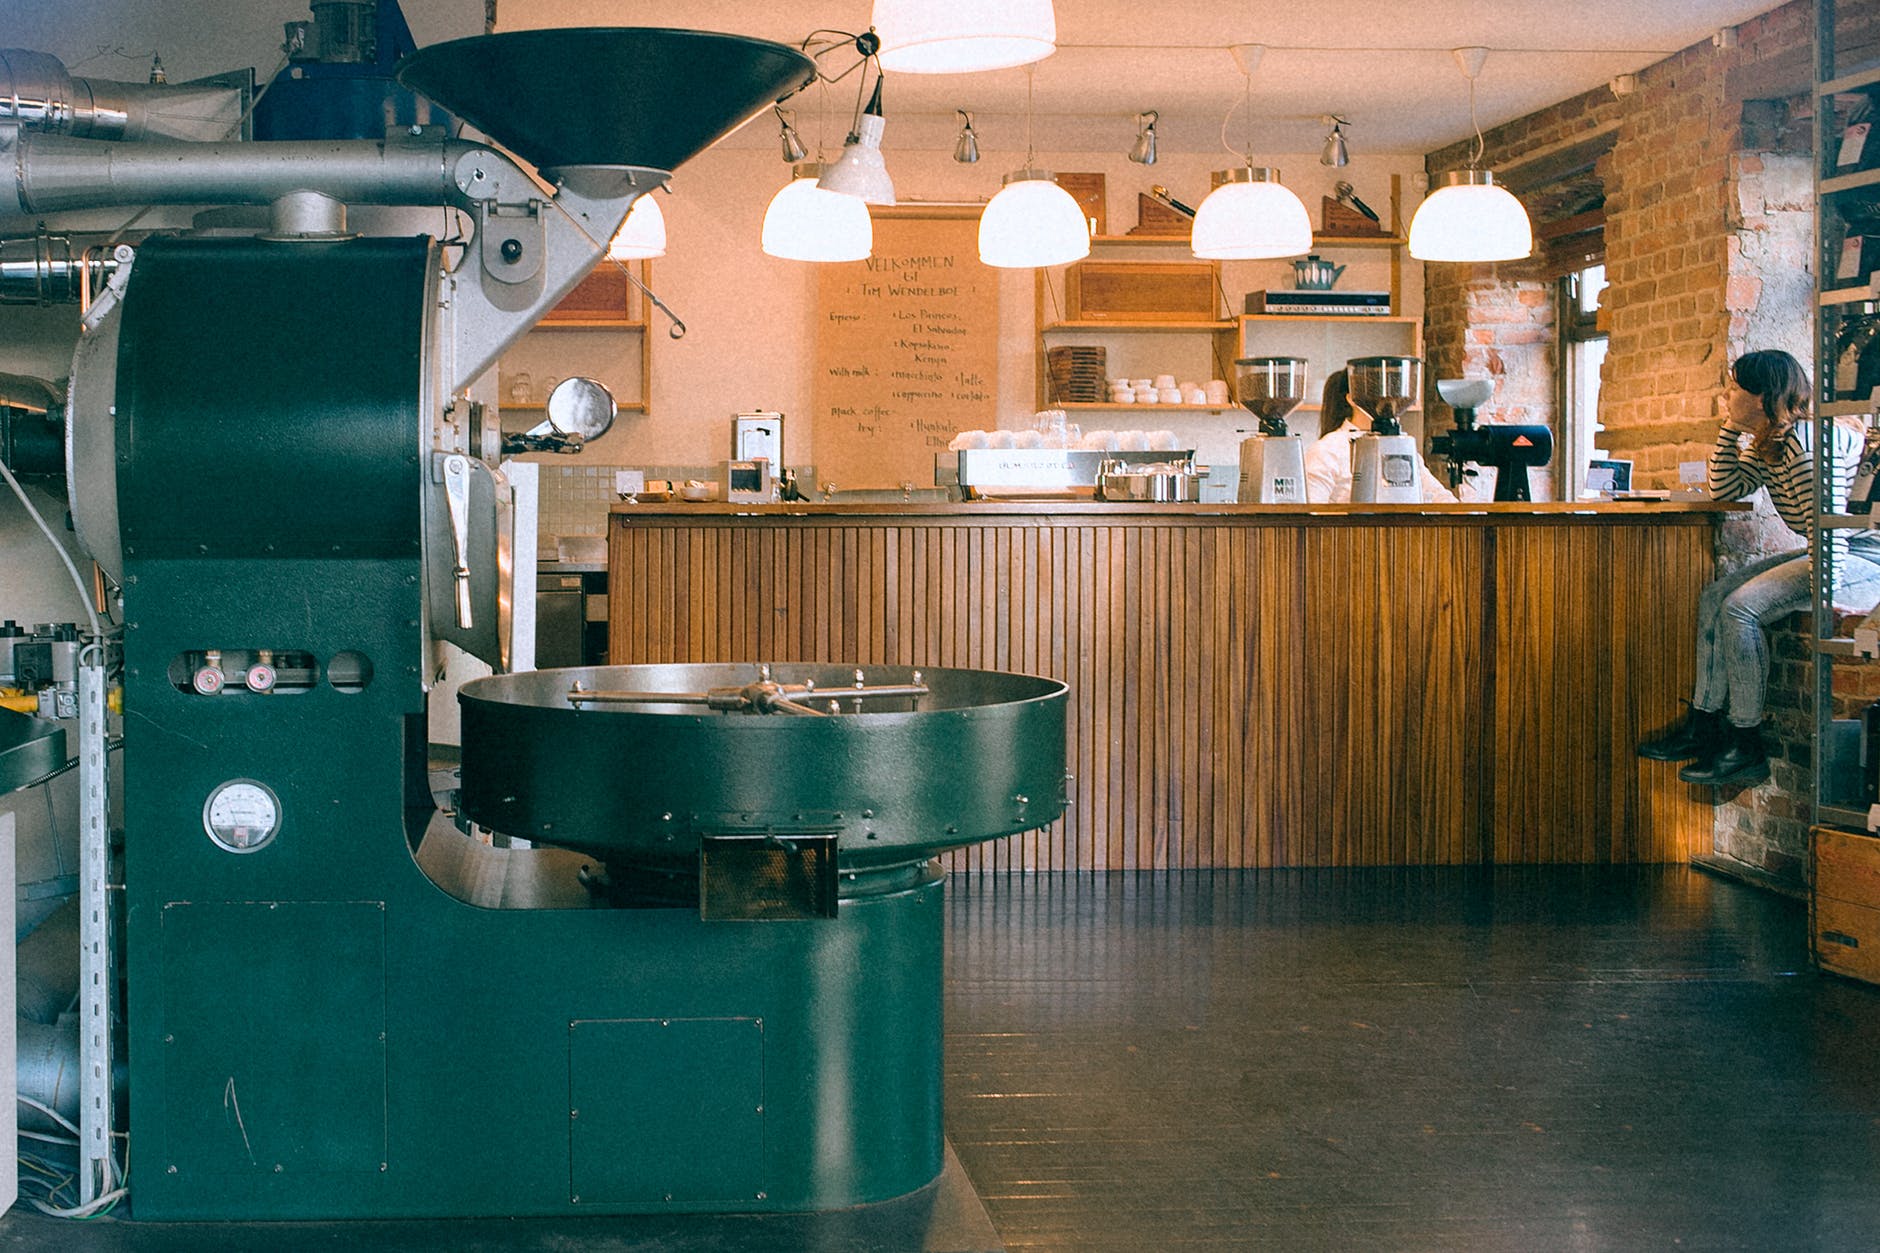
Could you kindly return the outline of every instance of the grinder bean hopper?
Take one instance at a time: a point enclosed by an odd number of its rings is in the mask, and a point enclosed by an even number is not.
[[[1290,433],[1285,419],[1305,398],[1309,363],[1301,357],[1261,357],[1236,360],[1239,401],[1258,418],[1259,431],[1241,441],[1238,498],[1241,503],[1305,503],[1304,440]]]
[[[1405,356],[1377,356],[1349,360],[1347,366],[1350,402],[1371,419],[1371,430],[1353,440],[1351,450],[1353,503],[1418,503],[1422,499],[1416,439],[1401,432],[1400,417],[1419,408],[1422,383],[1422,360]]]

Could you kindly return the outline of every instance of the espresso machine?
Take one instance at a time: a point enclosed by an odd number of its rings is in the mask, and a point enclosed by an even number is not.
[[[1308,371],[1307,360],[1293,357],[1262,357],[1237,359],[1237,383],[1241,404],[1258,418],[1258,432],[1240,442],[1239,503],[1305,504],[1304,438],[1290,434],[1285,418],[1304,400]]]
[[[1355,503],[1420,503],[1422,497],[1416,439],[1402,432],[1399,417],[1419,408],[1422,382],[1422,360],[1405,356],[1376,356],[1348,360],[1349,398],[1353,406],[1371,418],[1371,429],[1353,440],[1351,447],[1352,479],[1351,501]]]
[[[1454,430],[1431,439],[1432,452],[1447,459],[1450,487],[1459,488],[1463,479],[1477,474],[1467,464],[1489,465],[1497,470],[1493,500],[1497,502],[1526,502],[1532,499],[1527,469],[1546,465],[1550,460],[1554,441],[1550,429],[1542,425],[1476,425],[1476,412],[1494,394],[1493,378],[1439,379],[1436,384],[1440,397],[1453,408]]]

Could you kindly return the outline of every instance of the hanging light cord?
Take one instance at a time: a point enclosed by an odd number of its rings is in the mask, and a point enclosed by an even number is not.
[[[1033,130],[1034,120],[1035,62],[1026,64],[1027,82],[1027,147],[1024,168],[1029,169],[1033,168],[1034,160]]]
[[[1469,164],[1471,170],[1477,169],[1485,151],[1484,137],[1477,118],[1476,103],[1476,74],[1467,74],[1469,88],[1469,101],[1471,124],[1475,134],[1475,148]]]
[[[1251,88],[1252,74],[1243,71],[1244,89],[1244,100],[1229,106],[1221,125],[1221,142],[1223,149],[1231,154],[1241,157],[1249,168],[1253,167],[1252,149]],[[1246,146],[1244,151],[1236,149],[1228,139],[1228,132],[1234,110],[1245,107]]]

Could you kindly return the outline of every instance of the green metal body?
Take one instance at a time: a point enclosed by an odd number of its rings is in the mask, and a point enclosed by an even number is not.
[[[843,902],[834,920],[712,923],[685,908],[488,909],[464,903],[426,876],[412,854],[427,821],[419,512],[427,329],[438,259],[425,240],[296,245],[151,240],[141,252],[124,304],[117,404],[119,496],[125,542],[126,928],[133,1216],[146,1220],[829,1209],[894,1197],[927,1184],[941,1171],[941,880],[931,865]],[[197,694],[174,680],[175,658],[209,648],[305,650],[320,661],[322,680],[303,692]],[[263,782],[280,800],[279,835],[253,852],[230,853],[208,838],[203,806],[217,785],[236,778]],[[325,667],[342,652],[365,656],[373,678],[357,691],[332,685]]]

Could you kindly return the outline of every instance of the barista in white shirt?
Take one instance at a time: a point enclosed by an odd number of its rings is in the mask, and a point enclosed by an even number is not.
[[[1351,443],[1370,430],[1370,419],[1353,408],[1349,401],[1347,372],[1339,369],[1326,377],[1322,394],[1321,437],[1306,449],[1304,458],[1307,500],[1313,503],[1350,502],[1352,486]],[[1433,475],[1419,455],[1418,460],[1422,501],[1455,503],[1457,497]]]

